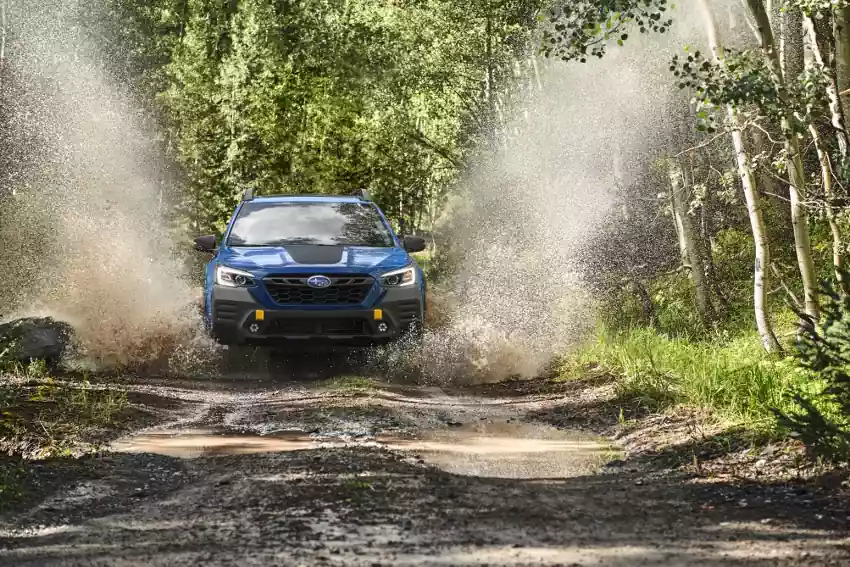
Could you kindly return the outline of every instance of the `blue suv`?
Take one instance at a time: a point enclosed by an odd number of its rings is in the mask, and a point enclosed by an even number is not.
[[[275,345],[323,342],[360,345],[389,342],[411,334],[416,336],[423,325],[426,306],[426,283],[421,269],[408,253],[425,250],[425,239],[415,236],[398,237],[377,205],[364,193],[360,196],[255,196],[249,189],[235,211],[218,246],[214,235],[195,238],[195,249],[214,254],[205,271],[203,306],[205,323],[212,336],[221,343],[231,345]]]

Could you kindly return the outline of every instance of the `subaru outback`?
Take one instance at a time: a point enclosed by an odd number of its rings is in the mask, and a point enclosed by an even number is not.
[[[234,212],[220,241],[213,235],[195,238],[195,249],[214,255],[206,266],[203,293],[204,322],[211,335],[220,343],[230,345],[269,345],[326,343],[356,346],[390,342],[406,336],[417,336],[424,320],[426,305],[426,283],[421,269],[410,254],[425,249],[425,239],[415,236],[397,237],[383,213],[364,191],[360,196],[255,196],[248,190]]]

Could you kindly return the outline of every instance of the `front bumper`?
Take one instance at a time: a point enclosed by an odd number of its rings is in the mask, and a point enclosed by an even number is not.
[[[211,334],[222,344],[262,345],[319,343],[365,345],[389,342],[420,326],[424,318],[424,307],[422,295],[418,286],[387,289],[373,306],[367,307],[281,306],[270,308],[257,301],[249,289],[216,286],[212,290]]]

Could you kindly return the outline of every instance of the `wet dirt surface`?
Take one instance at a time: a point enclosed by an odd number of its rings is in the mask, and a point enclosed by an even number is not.
[[[814,490],[801,494],[788,485],[771,483],[699,483],[679,472],[644,466],[619,452],[609,440],[578,429],[557,428],[545,423],[546,414],[584,411],[577,397],[532,393],[510,396],[453,389],[339,381],[322,372],[249,373],[212,380],[138,380],[131,387],[134,397],[162,411],[161,423],[120,438],[102,455],[77,462],[75,471],[27,508],[5,516],[0,524],[0,565],[76,565],[586,565],[629,566],[850,565],[849,508]],[[350,375],[345,367],[336,370],[338,377]]]

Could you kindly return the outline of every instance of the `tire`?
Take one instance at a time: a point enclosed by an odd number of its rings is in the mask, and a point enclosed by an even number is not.
[[[225,346],[238,346],[238,341],[235,329],[217,329],[213,325],[209,331],[210,336],[220,345]]]

